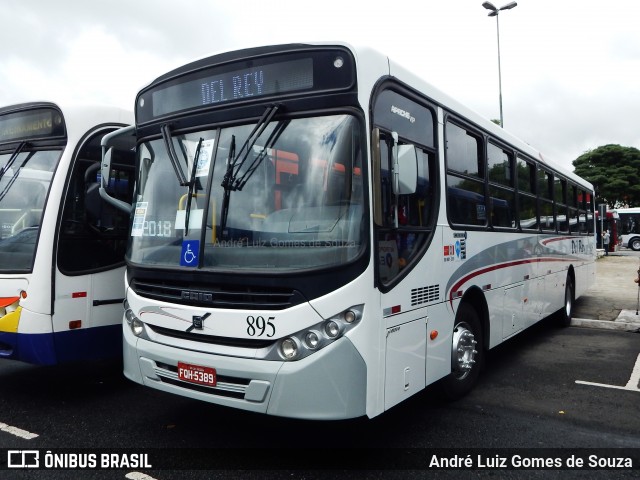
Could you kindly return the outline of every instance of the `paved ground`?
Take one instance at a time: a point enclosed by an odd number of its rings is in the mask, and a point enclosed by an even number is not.
[[[639,287],[633,280],[638,277],[638,270],[640,266],[640,252],[624,249],[599,258],[596,263],[596,281],[594,286],[584,295],[577,300],[574,306],[573,320],[572,325],[619,329],[635,331],[640,333],[640,312],[636,314],[639,306],[638,301]]]

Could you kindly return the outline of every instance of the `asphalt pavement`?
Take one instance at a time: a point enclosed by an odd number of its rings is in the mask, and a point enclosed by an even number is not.
[[[594,286],[588,290],[585,294],[576,300],[574,307],[572,325],[586,327],[616,329],[636,332],[640,333],[640,306],[639,299],[640,289],[639,284],[633,281],[638,277],[640,266],[640,253],[625,249],[612,253],[607,256],[600,256],[596,262],[596,280]]]

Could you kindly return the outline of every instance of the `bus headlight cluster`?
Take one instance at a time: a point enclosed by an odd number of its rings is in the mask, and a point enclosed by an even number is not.
[[[135,336],[140,337],[144,332],[144,326],[143,322],[139,319],[129,307],[128,302],[125,301],[124,305],[125,311],[124,315],[126,321],[130,328],[132,332]]]
[[[362,317],[363,305],[359,305],[350,308],[326,320],[280,340],[277,345],[277,352],[279,359],[290,361],[301,359],[325,347],[344,335],[345,333],[358,324]]]
[[[20,297],[8,297],[4,298],[0,298],[0,317],[3,317],[8,314],[16,311],[19,306]]]

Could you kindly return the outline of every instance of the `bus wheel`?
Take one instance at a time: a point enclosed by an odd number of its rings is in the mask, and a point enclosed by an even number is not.
[[[635,237],[629,241],[629,246],[632,250],[637,251],[639,251],[640,249],[640,238],[636,237]]]
[[[463,396],[471,390],[476,382],[484,362],[483,335],[479,318],[475,309],[469,303],[463,303],[459,307],[456,317],[452,340],[451,373],[442,380],[442,390],[448,399],[454,400]]]
[[[575,295],[575,290],[574,283],[572,277],[568,274],[566,281],[565,287],[564,306],[560,312],[560,325],[563,327],[568,327],[571,323],[572,318]]]

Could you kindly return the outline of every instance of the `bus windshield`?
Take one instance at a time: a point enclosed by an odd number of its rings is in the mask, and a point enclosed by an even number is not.
[[[127,256],[130,262],[145,265],[202,268],[212,270],[294,271],[302,269],[330,267],[352,261],[362,252],[365,245],[362,157],[364,135],[361,124],[353,115],[342,114],[307,118],[272,120],[274,115],[267,115],[257,123],[181,134],[164,133],[164,138],[144,142],[138,147],[139,161],[135,211]]]
[[[44,150],[30,151],[22,148],[16,156],[14,152],[0,153],[0,271],[24,271],[32,268],[43,211],[55,167],[61,154],[61,150]]]

